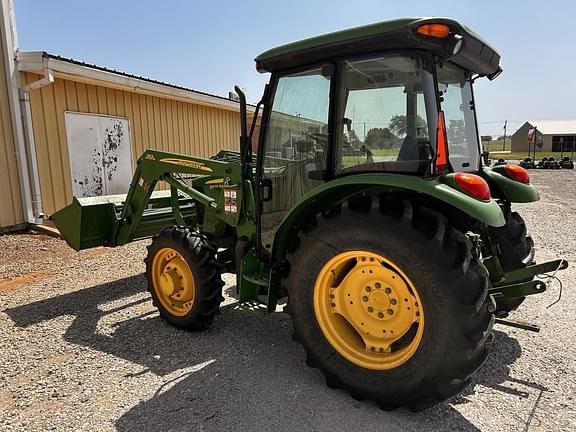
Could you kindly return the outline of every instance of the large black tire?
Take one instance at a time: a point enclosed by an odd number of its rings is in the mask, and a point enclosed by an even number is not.
[[[460,392],[468,383],[472,374],[482,365],[487,355],[494,317],[488,310],[489,298],[487,298],[488,276],[487,269],[471,254],[472,244],[464,234],[448,226],[443,216],[427,208],[414,209],[412,203],[405,201],[389,201],[374,197],[358,204],[353,202],[343,204],[340,212],[318,217],[308,232],[299,233],[300,245],[288,257],[290,268],[285,284],[288,294],[288,310],[294,325],[294,338],[302,344],[307,354],[307,363],[323,372],[328,386],[346,389],[355,399],[373,400],[384,409],[406,406],[413,410],[424,409]],[[424,330],[417,348],[408,360],[396,367],[379,370],[359,366],[343,356],[329,341],[320,326],[314,303],[317,276],[327,262],[343,252],[356,250],[369,251],[393,261],[412,282],[420,297],[425,318]]]
[[[152,242],[148,247],[148,254],[145,260],[148,283],[148,289],[151,294],[153,303],[158,309],[161,316],[171,324],[179,328],[191,330],[201,330],[210,325],[218,312],[220,303],[224,300],[222,293],[223,282],[218,264],[215,258],[216,252],[208,243],[202,235],[188,227],[173,226],[165,229],[153,237]],[[171,295],[163,290],[159,281],[163,277],[159,272],[165,272],[170,275],[165,278],[172,280],[167,287],[175,286]],[[194,294],[188,298],[180,299],[181,293],[186,293],[186,289]]]
[[[534,253],[534,243],[532,237],[527,234],[527,229],[523,218],[516,212],[512,212],[509,208],[505,208],[504,213],[506,220],[506,225],[499,228],[492,228],[492,240],[496,242],[500,251],[500,262],[504,271],[507,272],[523,268],[533,263]],[[499,299],[496,300],[497,309],[495,314],[500,317],[505,317],[511,312],[517,309],[525,299],[525,296],[513,298]],[[522,282],[531,280],[531,278],[516,282]]]

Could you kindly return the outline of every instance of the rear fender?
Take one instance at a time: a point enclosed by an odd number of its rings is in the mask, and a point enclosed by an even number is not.
[[[304,225],[322,211],[326,211],[338,203],[361,192],[378,191],[402,192],[427,195],[450,205],[469,215],[473,218],[490,226],[497,227],[505,225],[505,220],[501,210],[497,203],[493,200],[486,202],[475,199],[435,179],[424,179],[417,177],[395,174],[361,174],[339,178],[324,184],[314,189],[302,197],[300,201],[290,210],[281,223],[275,235],[274,244],[272,253],[274,261],[279,261],[283,259],[293,240]]]
[[[484,178],[488,183],[490,187],[492,196],[505,198],[509,202],[523,203],[534,202],[540,199],[539,195],[536,189],[533,185],[520,182],[512,179],[505,176],[504,171],[504,165],[492,167],[482,167],[478,174]]]

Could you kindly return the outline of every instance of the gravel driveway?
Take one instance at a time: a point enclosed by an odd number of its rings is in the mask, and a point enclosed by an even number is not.
[[[345,393],[327,388],[319,371],[305,367],[303,350],[290,339],[291,322],[284,312],[262,318],[236,309],[230,295],[211,329],[200,333],[183,332],[165,324],[151,305],[143,276],[146,241],[114,249],[97,249],[75,253],[63,241],[37,234],[0,235],[0,430],[21,430],[222,431],[295,431],[304,430],[333,431],[460,430],[507,431],[576,431],[576,293],[576,272],[572,266],[561,274],[564,286],[561,303],[546,309],[559,295],[556,285],[543,295],[528,299],[516,316],[543,325],[539,334],[497,326],[493,352],[473,383],[464,393],[417,415],[404,409],[384,413],[372,403],[355,401]],[[536,240],[538,260],[561,256],[576,263],[576,171],[532,172],[543,199],[539,203],[519,206]],[[231,293],[234,279],[228,275],[225,294]]]

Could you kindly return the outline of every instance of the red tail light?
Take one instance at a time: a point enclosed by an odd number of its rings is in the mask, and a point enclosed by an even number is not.
[[[530,177],[528,171],[524,168],[517,165],[507,164],[503,167],[507,176],[513,179],[526,184],[530,184]]]
[[[490,189],[486,181],[481,177],[477,175],[473,174],[459,172],[456,173],[454,178],[456,183],[460,189],[469,195],[475,198],[479,199],[483,201],[489,201],[491,198]]]

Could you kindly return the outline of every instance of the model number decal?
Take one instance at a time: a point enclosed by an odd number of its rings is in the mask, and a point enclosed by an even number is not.
[[[159,160],[162,162],[182,166],[190,168],[196,169],[207,172],[214,172],[211,168],[200,162],[182,159],[172,158],[163,158]]]

